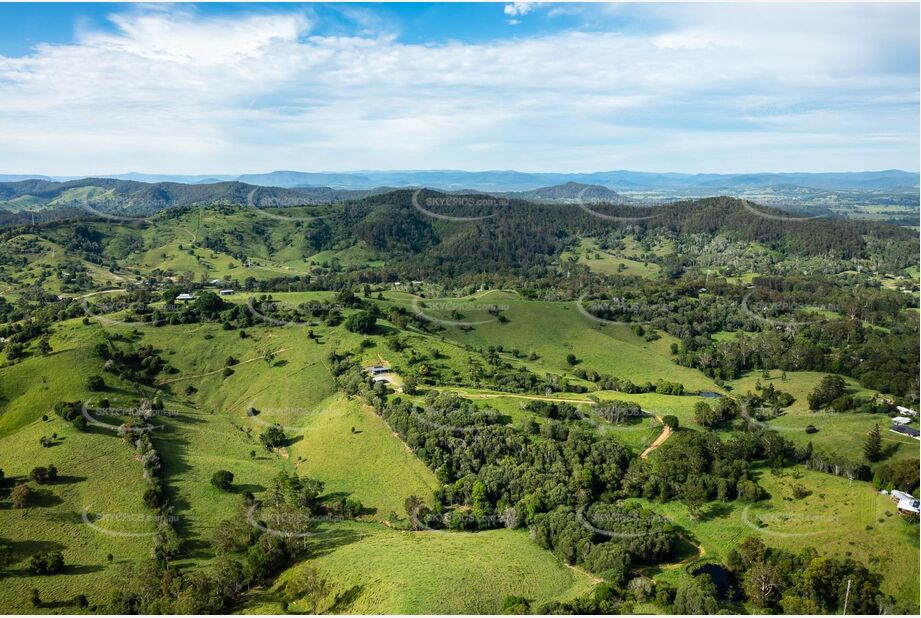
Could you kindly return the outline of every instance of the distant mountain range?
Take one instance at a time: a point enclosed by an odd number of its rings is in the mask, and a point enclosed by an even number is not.
[[[523,192],[572,182],[586,185],[596,185],[619,192],[674,192],[678,194],[712,195],[775,186],[792,186],[821,190],[893,192],[916,192],[919,186],[919,173],[896,170],[832,173],[691,174],[638,172],[625,170],[587,173],[529,173],[507,170],[473,172],[453,170],[423,170],[379,171],[370,170],[349,172],[316,172],[278,171],[262,174],[222,175],[161,175],[134,173],[114,175],[100,175],[99,178],[154,183],[211,184],[234,181],[259,186],[289,188],[325,187],[336,189],[370,190],[380,187],[429,187],[448,191],[469,190],[488,192]],[[12,182],[30,179],[69,181],[81,179],[77,177],[55,177],[43,175],[0,175],[0,182]]]
[[[350,188],[310,185],[275,186],[260,184],[274,180],[290,184],[305,179],[299,172],[279,172],[262,176],[245,176],[250,182],[186,176],[187,182],[160,181],[146,182],[134,179],[90,178],[63,181],[34,179],[0,182],[0,226],[23,221],[41,211],[43,217],[61,218],[71,211],[135,216],[150,214],[171,208],[221,204],[267,208],[340,203],[414,187],[434,187],[435,175],[448,172],[423,172],[430,184],[399,185],[400,178],[388,177],[393,183],[369,188]],[[880,220],[906,225],[917,225],[918,191],[898,184],[918,177],[904,172],[855,173],[853,174],[797,175],[757,175],[711,178],[697,186],[645,189],[627,189],[622,193],[602,184],[571,181],[524,190],[483,189],[470,186],[439,190],[452,194],[484,194],[536,203],[606,203],[622,205],[651,206],[659,203],[721,195],[736,197],[802,214]],[[831,183],[836,177],[839,184],[860,185],[861,189],[819,189],[788,183],[762,186],[758,183],[777,180],[779,176],[792,180]],[[348,174],[338,174],[325,180],[344,181]],[[476,175],[481,183],[491,172]],[[666,184],[672,175],[659,175]],[[323,174],[312,175],[318,181]]]

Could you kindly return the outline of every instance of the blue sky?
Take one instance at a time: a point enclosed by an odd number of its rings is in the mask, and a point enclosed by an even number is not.
[[[135,171],[155,173],[237,173],[289,169],[320,171],[368,169],[516,169],[524,171],[589,171],[619,169],[694,172],[836,171],[919,167],[919,7],[915,4],[861,4],[773,5],[496,3],[482,4],[355,4],[57,4],[0,4],[0,173],[90,174]]]

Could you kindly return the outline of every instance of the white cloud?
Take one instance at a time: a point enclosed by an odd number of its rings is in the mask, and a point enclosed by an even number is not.
[[[523,16],[535,9],[539,4],[535,2],[515,2],[510,4],[506,4],[504,7],[504,14],[514,17],[517,16]]]
[[[508,168],[567,171],[630,168],[713,171],[918,168],[918,77],[901,51],[918,43],[916,6],[890,11],[825,5],[809,12],[721,11],[707,7],[645,8],[639,17],[658,28],[572,31],[482,43],[406,44],[391,35],[368,35],[368,21],[360,25],[361,36],[319,36],[310,17],[296,13],[207,18],[183,9],[133,11],[113,16],[115,33],[85,32],[72,45],[43,45],[27,56],[0,58],[0,172],[70,174],[109,173],[131,170],[168,173],[226,173],[275,169],[338,170],[369,168]],[[784,15],[794,20],[783,29]]]

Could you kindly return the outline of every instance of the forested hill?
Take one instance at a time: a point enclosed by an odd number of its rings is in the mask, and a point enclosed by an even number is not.
[[[167,182],[150,183],[106,178],[88,178],[64,182],[56,182],[39,179],[0,183],[0,211],[16,212],[25,210],[36,211],[55,209],[79,208],[132,216],[149,214],[170,208],[216,204],[246,204],[250,202],[262,206],[287,206],[305,204],[333,203],[384,192],[388,189],[362,190],[339,190],[326,187],[304,187],[292,189],[273,187],[259,187],[235,181],[194,184]]]
[[[654,207],[574,203],[541,203],[479,195],[400,190],[334,204],[276,207],[271,197],[283,193],[296,204],[305,204],[304,196],[281,189],[276,193],[235,182],[226,182],[219,198],[214,198],[213,185],[143,185],[156,198],[187,203],[183,206],[169,208],[139,221],[105,220],[98,215],[102,211],[125,213],[118,209],[83,209],[73,206],[44,211],[92,222],[92,239],[74,239],[74,246],[97,245],[104,247],[109,236],[141,235],[138,227],[173,226],[172,220],[194,208],[201,210],[207,221],[198,232],[203,246],[245,260],[255,247],[265,247],[260,253],[269,258],[288,247],[298,246],[305,256],[359,245],[402,272],[421,278],[434,276],[453,277],[475,273],[501,273],[528,276],[545,269],[578,240],[628,232],[637,236],[666,232],[678,237],[721,235],[744,243],[756,243],[787,255],[820,256],[842,261],[868,257],[870,246],[885,243],[887,261],[901,269],[916,263],[917,243],[912,231],[889,224],[828,219],[796,219],[788,213],[727,197],[685,201]],[[7,228],[32,225],[30,212],[5,216]],[[132,181],[105,181],[111,195],[123,192]],[[39,194],[51,183],[30,180],[32,195]],[[257,189],[255,204],[246,205]],[[49,220],[35,216],[38,226]],[[100,260],[91,251],[85,259]],[[256,209],[272,216],[256,216]]]
[[[677,234],[728,234],[739,240],[763,243],[771,247],[802,255],[827,255],[841,259],[864,258],[868,239],[893,241],[908,257],[916,253],[916,238],[911,230],[877,222],[856,222],[823,218],[806,219],[791,217],[789,213],[725,197],[688,201],[654,207],[554,204],[533,203],[521,200],[500,201],[455,199],[435,192],[424,192],[415,199],[427,212],[413,206],[412,191],[403,190],[364,199],[347,205],[340,214],[326,224],[334,227],[343,222],[347,227],[337,229],[338,235],[347,234],[350,225],[355,223],[354,234],[378,248],[399,247],[416,250],[431,245],[446,257],[500,256],[512,262],[519,256],[553,254],[559,246],[574,237],[599,236],[616,229],[631,228],[640,233],[666,229]],[[445,220],[432,215],[474,219],[465,221]]]

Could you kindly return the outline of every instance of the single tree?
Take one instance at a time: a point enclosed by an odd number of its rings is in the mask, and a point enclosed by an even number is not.
[[[11,504],[15,508],[25,508],[28,504],[32,496],[32,492],[28,485],[22,483],[15,486],[10,495]]]
[[[881,457],[881,438],[879,426],[875,424],[867,436],[864,446],[864,455],[869,462],[877,462]]]

